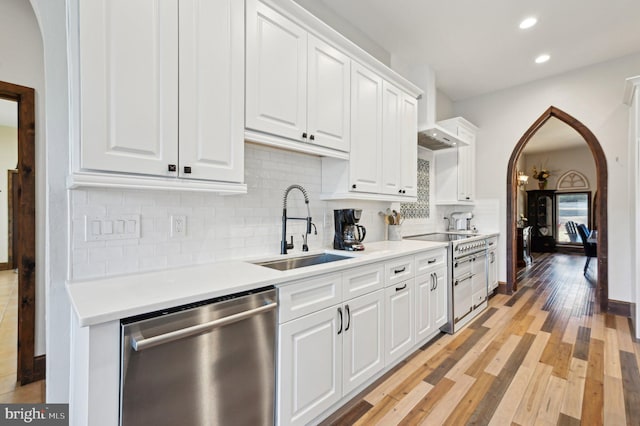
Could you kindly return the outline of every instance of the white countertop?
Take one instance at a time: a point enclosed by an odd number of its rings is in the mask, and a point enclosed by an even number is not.
[[[352,259],[282,271],[256,265],[246,261],[226,261],[165,270],[89,280],[67,282],[67,291],[81,326],[89,326],[168,308],[276,284],[281,284],[317,275],[359,266],[400,256],[414,254],[426,250],[446,247],[448,243],[403,240],[401,241],[384,241],[367,243],[365,251],[359,252],[349,252],[333,250],[324,250],[328,252],[353,257]],[[267,258],[255,259],[251,261],[281,259],[286,256],[275,255]],[[296,253],[287,256],[294,257],[323,252],[315,251],[307,253]]]

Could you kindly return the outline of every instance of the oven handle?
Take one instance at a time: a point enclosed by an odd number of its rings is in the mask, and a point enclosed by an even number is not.
[[[454,268],[457,267],[462,264],[465,263],[473,261],[476,258],[473,256],[468,256],[464,258],[460,258],[463,260],[456,260],[454,263]]]
[[[461,279],[458,279],[454,281],[454,286],[456,286],[460,283],[462,283],[462,282],[472,278],[475,274],[469,274],[469,275]]]
[[[131,336],[131,346],[135,351],[139,351],[199,334],[203,332],[224,326],[276,309],[278,302],[273,302],[266,305],[253,309],[235,314],[205,323],[177,330],[151,337],[145,338],[140,334]]]

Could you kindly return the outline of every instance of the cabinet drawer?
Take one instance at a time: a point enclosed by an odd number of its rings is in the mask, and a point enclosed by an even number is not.
[[[494,250],[497,248],[498,237],[492,237],[487,240],[487,248],[489,251]]]
[[[356,268],[343,272],[343,281],[342,285],[343,291],[343,300],[347,300],[384,288],[384,267],[382,263],[378,264],[357,268]]]
[[[302,316],[331,306],[342,302],[342,274],[336,273],[334,274],[329,274],[307,280],[299,281],[279,288],[279,323],[283,323]]]
[[[415,274],[417,275],[428,272],[443,266],[446,267],[446,261],[447,257],[446,253],[446,249],[440,249],[417,254],[415,257]]]
[[[415,276],[414,265],[414,256],[406,256],[395,259],[393,259],[385,263],[385,286],[390,286],[413,277]]]

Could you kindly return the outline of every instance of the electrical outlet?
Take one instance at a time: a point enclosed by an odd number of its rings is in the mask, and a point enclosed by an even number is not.
[[[184,215],[171,215],[170,220],[171,218],[171,227],[170,234],[171,238],[181,238],[186,236],[187,230],[187,217]]]

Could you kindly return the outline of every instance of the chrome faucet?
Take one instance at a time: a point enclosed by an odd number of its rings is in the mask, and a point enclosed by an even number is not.
[[[306,221],[306,232],[303,236],[303,244],[302,251],[308,251],[307,239],[307,235],[311,234],[311,230],[312,224],[315,229],[310,213],[309,202],[306,190],[300,185],[295,184],[288,187],[285,191],[283,199],[282,228],[281,254],[287,254],[287,249],[294,249],[293,236],[291,238],[291,243],[287,243],[286,226],[287,220],[302,220]],[[287,200],[289,192],[294,189],[297,189],[301,191],[304,197],[304,200],[307,207],[307,218],[297,217],[287,217]]]

